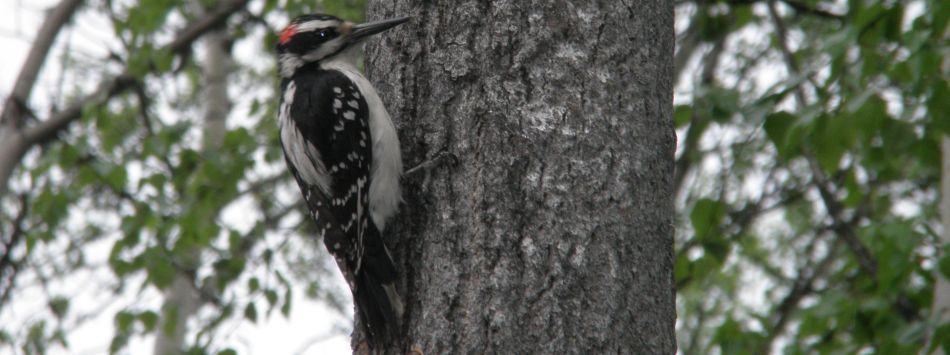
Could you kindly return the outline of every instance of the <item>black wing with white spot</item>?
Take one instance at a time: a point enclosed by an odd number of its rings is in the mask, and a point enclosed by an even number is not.
[[[340,71],[315,69],[299,71],[284,83],[284,95],[280,110],[281,139],[287,161],[296,179],[327,248],[335,258],[354,295],[354,299],[369,338],[381,341],[393,333],[403,308],[393,285],[397,273],[377,228],[371,221],[369,204],[370,170],[372,159],[372,141],[369,125],[369,107],[353,82]]]
[[[369,216],[368,201],[370,164],[372,157],[368,109],[365,101],[358,92],[355,85],[342,73],[335,71],[316,70],[300,72],[292,80],[297,86],[289,114],[295,125],[300,131],[303,139],[314,146],[320,155],[320,162],[329,182],[328,191],[323,191],[322,203],[328,203],[334,220],[347,238],[343,240],[325,239],[328,249],[336,255],[343,252],[357,260],[362,253],[363,237],[367,233]],[[353,268],[360,267],[358,262]]]

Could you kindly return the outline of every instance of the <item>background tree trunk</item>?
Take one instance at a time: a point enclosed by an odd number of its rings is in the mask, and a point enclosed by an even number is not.
[[[207,34],[205,40],[205,58],[202,65],[205,76],[205,86],[202,93],[205,105],[202,126],[203,135],[202,148],[209,153],[219,149],[227,132],[226,120],[232,106],[228,94],[228,77],[233,65],[230,50],[230,36],[226,30],[217,30]],[[199,247],[193,247],[186,260],[181,260],[172,285],[165,290],[165,298],[162,308],[161,328],[157,331],[152,355],[172,355],[185,353],[187,343],[185,338],[188,331],[188,320],[192,318],[205,301],[196,287],[195,275],[201,256]],[[213,287],[206,287],[203,291],[214,292]]]
[[[941,177],[939,211],[942,228],[942,234],[936,242],[938,259],[945,256],[946,249],[950,244],[950,135],[944,135],[941,139]],[[950,281],[937,267],[933,274],[935,280],[934,291],[934,297],[931,308],[930,321],[938,327],[950,321]],[[941,63],[941,71],[946,75],[950,75],[950,56],[946,56]],[[931,345],[933,333],[936,328],[928,330],[928,345],[921,352],[929,352]],[[944,39],[950,39],[950,26],[943,33]],[[946,352],[941,348],[936,348],[933,354],[942,355]]]
[[[418,346],[425,353],[624,353],[643,354],[674,353],[673,215],[672,184],[675,138],[672,119],[673,55],[673,3],[669,1],[475,1],[443,2],[401,1],[370,1],[368,19],[412,15],[414,21],[387,33],[367,47],[367,70],[399,128],[407,166],[413,166],[443,150],[458,156],[458,166],[442,166],[405,178],[405,203],[398,221],[386,234],[395,245],[403,273],[407,310],[404,349]]]

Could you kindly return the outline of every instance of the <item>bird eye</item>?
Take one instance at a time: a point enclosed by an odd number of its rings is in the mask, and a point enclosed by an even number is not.
[[[328,34],[328,31],[324,30],[322,30],[318,32],[319,37],[322,38],[326,38]]]

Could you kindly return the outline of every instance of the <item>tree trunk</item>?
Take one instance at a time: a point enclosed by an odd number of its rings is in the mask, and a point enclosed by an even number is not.
[[[402,347],[389,350],[400,354],[416,348],[426,354],[459,353],[613,353],[636,354],[675,353],[672,184],[675,143],[672,108],[674,30],[672,1],[464,1],[451,2],[370,0],[368,19],[412,15],[414,20],[383,35],[367,47],[367,70],[398,126],[407,167],[415,165],[443,150],[456,155],[459,165],[442,165],[404,179],[406,204],[387,236],[396,249],[407,306]]]
[[[941,140],[941,148],[942,154],[941,167],[941,193],[940,212],[943,229],[943,233],[936,243],[938,248],[938,257],[945,257],[946,246],[950,245],[950,136],[944,135]],[[947,324],[950,320],[950,281],[938,268],[934,272],[935,283],[934,290],[934,297],[931,309],[931,317],[930,321],[937,325]],[[942,348],[937,348],[933,354],[940,355],[946,354]],[[929,346],[924,349],[925,353],[929,348]],[[946,62],[950,63],[950,58]],[[928,336],[933,336],[932,332]]]
[[[203,91],[205,107],[205,112],[202,124],[203,137],[202,148],[208,152],[220,149],[226,133],[226,121],[231,105],[228,95],[228,76],[233,64],[230,52],[229,33],[223,29],[208,33],[205,40],[206,57],[202,65],[205,75],[205,87]],[[188,321],[199,310],[203,303],[194,281],[195,277],[194,272],[197,268],[201,257],[199,248],[195,247],[186,260],[177,260],[183,268],[176,271],[175,279],[170,287],[166,289],[161,322],[161,326],[157,332],[153,350],[154,355],[171,355],[184,353],[186,344],[187,326]],[[207,289],[213,291],[213,286]],[[167,333],[166,328],[172,331]]]
[[[943,231],[941,236],[936,242],[938,260],[947,256],[944,252],[950,244],[950,135],[944,135],[941,139],[941,181],[939,211]],[[950,281],[941,271],[939,267],[934,272],[934,297],[931,308],[930,323],[938,325],[950,323]],[[950,56],[945,56],[941,64],[941,72],[950,74]],[[922,353],[926,352],[931,346],[934,328],[928,332],[928,345],[923,349]],[[944,349],[938,347],[933,354],[938,355],[945,355]],[[943,33],[944,39],[950,39],[950,26]]]

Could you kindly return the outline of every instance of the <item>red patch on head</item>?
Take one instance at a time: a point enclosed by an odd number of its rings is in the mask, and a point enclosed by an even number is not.
[[[293,36],[296,32],[297,30],[297,26],[293,24],[292,24],[288,26],[281,32],[279,39],[279,43],[282,44],[286,44]]]

